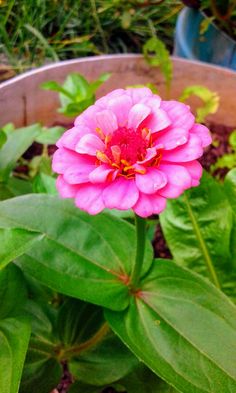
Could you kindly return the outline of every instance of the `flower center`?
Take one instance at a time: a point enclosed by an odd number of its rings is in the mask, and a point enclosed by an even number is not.
[[[126,162],[130,165],[132,165],[138,161],[140,161],[144,159],[148,145],[148,140],[143,137],[142,131],[124,127],[120,127],[112,134],[110,139],[107,144],[104,152],[107,157],[112,161],[122,161]]]

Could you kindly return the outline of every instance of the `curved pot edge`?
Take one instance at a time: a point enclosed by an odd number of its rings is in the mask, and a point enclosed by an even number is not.
[[[90,62],[95,62],[99,60],[106,60],[110,59],[119,60],[125,57],[127,60],[136,58],[139,59],[143,58],[143,54],[116,54],[114,55],[106,55],[85,57],[62,61],[56,62],[28,71],[10,79],[10,80],[0,83],[0,90],[5,87],[7,87],[17,82],[25,79],[30,76],[39,74],[54,68],[62,67],[66,66],[70,64],[75,64],[85,62],[85,61]],[[196,60],[191,60],[185,59],[175,56],[170,56],[174,63],[187,63],[204,68],[209,70],[212,69],[224,72],[225,73],[231,73],[236,74],[236,71],[220,66],[211,64]]]

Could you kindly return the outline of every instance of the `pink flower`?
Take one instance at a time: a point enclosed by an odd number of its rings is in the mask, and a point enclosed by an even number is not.
[[[97,214],[105,208],[125,210],[130,208],[141,217],[145,217],[159,213],[166,207],[166,198],[176,198],[189,188],[198,185],[203,170],[197,159],[202,156],[204,147],[211,143],[211,137],[208,129],[204,125],[196,124],[188,105],[175,101],[162,101],[160,97],[154,94],[147,88],[131,88],[126,90],[121,89],[115,90],[103,97],[77,117],[73,128],[64,133],[57,144],[58,148],[53,157],[53,170],[60,174],[57,180],[57,187],[61,196],[65,198],[74,198],[77,206],[91,214]]]

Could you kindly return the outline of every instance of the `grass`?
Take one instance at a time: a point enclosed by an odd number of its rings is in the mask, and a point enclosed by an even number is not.
[[[173,32],[176,16],[183,4],[178,0],[149,0],[25,0],[0,0],[0,64],[2,59],[13,67],[17,73],[26,69],[38,66],[48,62],[91,55],[107,53],[114,53],[141,52],[143,44],[151,37],[156,35],[166,43],[167,47],[172,48]]]

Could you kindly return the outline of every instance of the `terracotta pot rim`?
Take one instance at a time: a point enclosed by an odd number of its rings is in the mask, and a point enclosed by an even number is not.
[[[66,66],[71,64],[75,64],[82,63],[86,61],[92,63],[92,62],[101,61],[112,59],[119,59],[124,58],[128,60],[131,59],[135,59],[135,58],[139,59],[143,58],[143,54],[113,54],[109,55],[104,55],[83,57],[69,60],[65,60],[53,63],[39,67],[23,73],[15,77],[14,77],[7,81],[0,83],[0,89],[10,86],[16,82],[23,80],[31,76],[39,74],[49,70],[63,66]],[[199,61],[180,58],[176,56],[171,56],[171,59],[176,63],[183,64],[189,63],[190,67],[192,65],[199,66],[200,68],[204,68],[208,70],[217,70],[226,73],[236,74],[236,71],[223,67],[216,65],[214,65]]]

